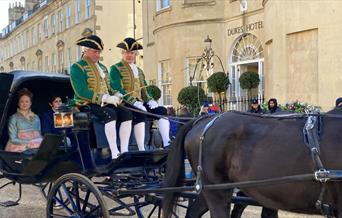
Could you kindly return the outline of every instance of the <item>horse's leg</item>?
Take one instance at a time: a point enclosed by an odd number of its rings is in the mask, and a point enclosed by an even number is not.
[[[234,204],[233,210],[232,210],[231,214],[231,218],[241,218],[242,214],[244,210],[247,206],[242,204]]]
[[[231,214],[231,218],[239,218],[241,217],[243,212],[247,206],[248,205],[240,204],[234,204],[233,210],[232,210]],[[245,197],[246,196],[242,191],[238,191],[236,195],[237,197],[241,196]]]
[[[209,208],[211,218],[220,218],[225,217],[230,218],[230,207],[233,190],[204,190],[203,193],[205,199]]]
[[[278,218],[278,210],[271,209],[269,208],[263,207],[262,209],[261,218]]]
[[[200,194],[196,199],[190,200],[189,198],[189,203],[186,215],[185,217],[188,218],[197,218],[202,217],[202,215],[208,211],[208,207],[202,194]]]

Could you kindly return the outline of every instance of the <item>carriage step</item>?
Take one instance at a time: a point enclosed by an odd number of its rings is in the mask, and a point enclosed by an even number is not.
[[[6,207],[10,207],[14,206],[19,205],[19,203],[14,201],[8,200],[10,201],[0,202],[0,204],[1,206]]]

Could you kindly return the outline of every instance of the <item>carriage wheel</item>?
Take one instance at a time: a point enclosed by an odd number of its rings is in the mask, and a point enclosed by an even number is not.
[[[42,195],[46,201],[47,199],[48,201],[48,196],[54,184],[54,182],[49,182],[45,183],[40,183],[38,186]],[[57,202],[54,202],[54,205],[53,205],[55,209],[61,209],[62,207],[62,205]],[[68,200],[67,198],[64,202],[64,204],[68,204]]]
[[[93,218],[98,217],[109,218],[109,212],[107,208],[106,204],[100,192],[93,182],[83,175],[77,174],[71,173],[73,174],[67,174],[61,177],[55,181],[53,186],[48,196],[47,205],[47,217],[51,218],[54,217],[86,217]],[[59,209],[57,209],[53,206],[57,204],[61,205]]]

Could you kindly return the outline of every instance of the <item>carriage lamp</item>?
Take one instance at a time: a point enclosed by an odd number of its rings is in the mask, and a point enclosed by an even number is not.
[[[70,128],[74,126],[73,112],[72,111],[70,107],[66,105],[61,105],[54,114],[54,127],[57,128]]]
[[[196,71],[199,75],[196,76],[200,79],[202,71],[205,70],[208,76],[209,76],[211,70],[214,69],[214,57],[216,57],[219,62],[222,69],[222,72],[225,72],[222,62],[221,58],[217,55],[214,52],[212,45],[213,40],[207,34],[207,38],[204,40],[205,46],[201,56],[198,58],[193,72],[189,79],[190,85],[192,85],[193,81],[195,78]],[[199,72],[197,70],[198,65],[202,67],[201,68]]]

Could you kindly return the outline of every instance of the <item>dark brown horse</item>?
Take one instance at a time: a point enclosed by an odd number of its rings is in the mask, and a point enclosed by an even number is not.
[[[204,184],[215,184],[275,178],[279,177],[312,173],[317,169],[303,140],[303,129],[306,118],[279,119],[275,118],[266,118],[259,116],[253,116],[235,112],[227,112],[217,119],[213,126],[206,132],[203,147],[202,179]],[[321,214],[320,210],[315,208],[315,204],[321,192],[322,184],[312,179],[305,181],[298,181],[283,183],[278,183],[274,185],[243,188],[242,191],[266,207],[308,214]],[[208,122],[214,118],[209,117],[198,122],[191,121],[182,127],[176,138],[169,154],[165,182],[166,187],[182,186],[184,174],[184,158],[186,154],[195,173],[198,162],[200,135]],[[320,142],[321,150],[321,159],[326,169],[331,170],[337,170],[342,169],[342,119],[327,116],[323,116],[324,132],[321,136]],[[209,208],[211,217],[230,217],[230,203],[233,190],[207,190],[203,189],[199,199],[203,199]],[[323,197],[324,202],[332,206],[334,216],[342,218],[342,183],[329,181]],[[174,194],[168,194],[164,198],[163,207],[165,218],[170,216],[173,206]],[[191,216],[198,217],[205,213],[205,207],[200,207],[204,209],[195,211]],[[342,114],[342,109],[336,109],[326,114]]]

